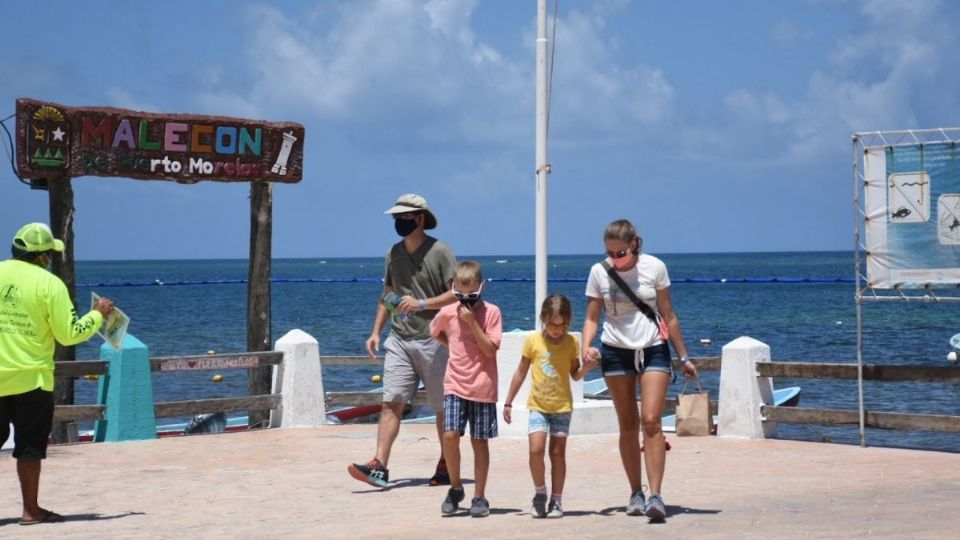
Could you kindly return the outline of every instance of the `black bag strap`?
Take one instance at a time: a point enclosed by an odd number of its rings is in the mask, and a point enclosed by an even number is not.
[[[605,260],[601,263],[609,276],[638,308],[647,317],[656,324],[658,324],[657,315],[646,303],[639,299],[632,289],[626,284],[609,262]]]

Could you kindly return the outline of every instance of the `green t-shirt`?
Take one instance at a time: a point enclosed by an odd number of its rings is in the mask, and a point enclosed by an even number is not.
[[[52,392],[54,385],[54,356],[55,340],[66,346],[78,344],[90,338],[101,326],[104,317],[99,311],[93,310],[79,319],[65,284],[56,276],[38,265],[17,260],[0,261],[0,396],[17,395],[39,388]]]
[[[421,246],[413,253],[408,253],[402,241],[392,246],[386,257],[384,283],[400,296],[409,295],[419,299],[435,297],[447,291],[453,278],[456,261],[452,250],[444,243],[428,235]],[[391,315],[391,332],[402,340],[430,338],[429,325],[438,310],[426,310],[422,312],[411,313],[405,318],[399,315]]]

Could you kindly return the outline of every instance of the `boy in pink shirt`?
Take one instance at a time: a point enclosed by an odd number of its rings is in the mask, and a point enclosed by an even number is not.
[[[490,460],[488,440],[497,437],[497,398],[498,382],[496,354],[501,342],[502,324],[500,309],[494,304],[481,300],[483,281],[480,265],[473,261],[463,261],[456,266],[452,288],[457,303],[443,307],[433,319],[430,326],[431,335],[450,349],[444,382],[444,425],[443,444],[451,486],[441,508],[442,515],[450,515],[456,512],[465,495],[460,474],[460,440],[469,422],[475,465],[475,491],[470,510],[471,517],[484,517],[489,515],[489,504],[484,495]]]

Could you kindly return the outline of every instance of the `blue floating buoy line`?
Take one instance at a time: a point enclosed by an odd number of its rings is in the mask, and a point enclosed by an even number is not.
[[[674,283],[772,283],[783,284],[806,283],[853,283],[855,278],[837,277],[799,277],[785,276],[783,277],[751,277],[729,278],[693,277],[670,279]],[[178,280],[174,281],[163,281],[158,279],[153,281],[122,281],[87,283],[77,284],[77,287],[134,287],[157,286],[212,285],[228,285],[245,284],[249,281],[245,279]],[[382,278],[366,277],[333,277],[329,278],[271,278],[270,283],[382,283]],[[534,277],[498,277],[485,279],[490,282],[516,282],[523,283],[536,281]],[[564,283],[585,283],[587,278],[561,277],[548,278],[547,282]]]

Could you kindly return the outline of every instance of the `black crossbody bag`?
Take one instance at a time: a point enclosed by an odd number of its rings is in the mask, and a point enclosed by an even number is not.
[[[601,263],[609,276],[637,307],[642,313],[658,326],[659,336],[663,342],[669,342],[669,330],[664,320],[657,314],[644,302],[637,297],[637,296],[622,279],[614,268],[605,260]]]

